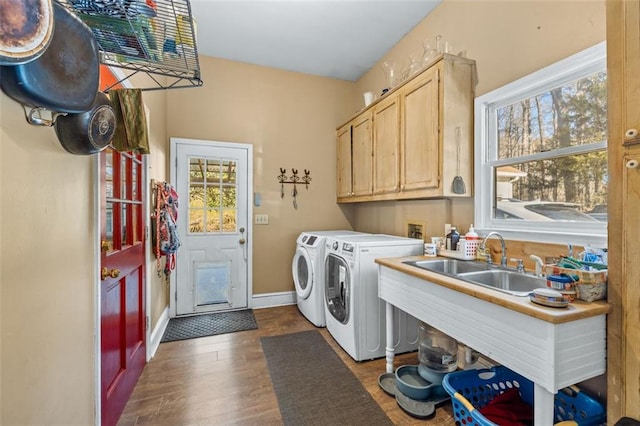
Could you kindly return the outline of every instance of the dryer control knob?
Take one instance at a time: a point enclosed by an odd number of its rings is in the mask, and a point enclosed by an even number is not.
[[[338,242],[334,242],[332,246],[333,250],[337,250],[339,245]]]

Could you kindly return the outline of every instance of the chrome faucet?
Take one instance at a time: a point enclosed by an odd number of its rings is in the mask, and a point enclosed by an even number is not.
[[[488,235],[484,237],[483,241],[481,243],[479,248],[483,251],[486,249],[486,242],[490,237],[495,236],[499,238],[501,246],[501,259],[500,263],[502,267],[506,267],[507,265],[506,247],[504,239],[498,232],[492,231]],[[488,264],[492,264],[491,257],[489,253],[486,260]]]

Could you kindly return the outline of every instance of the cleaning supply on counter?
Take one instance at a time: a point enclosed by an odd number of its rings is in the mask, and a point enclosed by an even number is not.
[[[466,236],[461,236],[459,239],[456,250],[464,253],[467,249],[467,241],[465,237]]]
[[[451,226],[450,231],[446,236],[445,239],[445,249],[453,251],[457,250],[457,246],[459,241],[460,235],[457,230],[455,226]]]
[[[433,243],[424,243],[424,255],[427,257],[436,257],[437,255],[437,244]]]
[[[474,226],[475,225],[471,224],[468,231],[465,235],[466,240],[475,240],[479,239],[479,237],[477,233],[475,231]]]
[[[556,290],[571,290],[575,288],[575,283],[579,281],[579,276],[574,274],[559,273],[561,274],[554,274],[547,276],[547,287],[552,288]]]

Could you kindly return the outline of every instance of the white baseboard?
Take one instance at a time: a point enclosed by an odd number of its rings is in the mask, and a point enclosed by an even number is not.
[[[295,291],[291,291],[287,292],[267,293],[258,294],[254,294],[252,298],[252,309],[268,308],[272,307],[296,304],[296,295]]]
[[[163,335],[165,331],[169,321],[169,307],[167,306],[162,313],[154,328],[151,333],[147,346],[147,362],[155,355]]]

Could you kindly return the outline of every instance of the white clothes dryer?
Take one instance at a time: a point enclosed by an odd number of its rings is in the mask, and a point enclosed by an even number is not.
[[[356,231],[340,230],[329,230],[327,231],[307,231],[300,234],[297,239],[297,247],[292,263],[292,271],[298,308],[305,317],[317,327],[324,327],[326,323],[324,305],[324,263],[325,241],[326,237],[331,236],[362,235],[367,235]]]
[[[327,237],[325,245],[325,313],[327,330],[341,347],[356,361],[368,360],[385,356],[386,336],[386,305],[378,296],[378,266],[375,262],[375,258],[414,256],[423,254],[423,240],[380,234],[359,236]],[[394,308],[394,347],[397,354],[417,350],[419,326],[417,320],[404,312]]]

